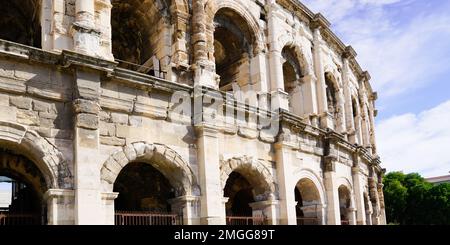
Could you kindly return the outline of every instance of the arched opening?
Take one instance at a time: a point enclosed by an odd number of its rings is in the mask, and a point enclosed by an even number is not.
[[[338,188],[339,204],[340,216],[341,224],[344,225],[349,225],[350,223],[350,219],[351,195],[349,190],[346,186],[342,185]]]
[[[34,163],[24,156],[2,149],[0,152],[0,225],[39,225],[47,223],[46,205],[43,199],[44,194],[47,190],[47,186],[44,177]]]
[[[129,69],[155,76],[165,77],[161,70],[161,60],[171,48],[170,39],[166,37],[170,24],[170,8],[171,0],[161,0],[151,1],[131,0],[127,1],[113,0],[111,2],[113,6],[111,15],[112,37],[112,46],[113,54],[120,67]]]
[[[356,119],[358,115],[358,111],[356,99],[354,98],[352,98],[352,109],[354,121],[356,122]]]
[[[325,72],[326,95],[327,103],[328,107],[328,111],[336,120],[337,116],[337,108],[338,110],[337,102],[338,104],[337,97],[337,89],[335,84],[333,75],[331,73],[327,72],[326,74]]]
[[[296,213],[297,219],[297,225],[319,225],[321,218],[321,201],[319,192],[315,184],[309,179],[305,178],[300,180],[297,184],[295,188]]]
[[[216,68],[216,72],[220,77],[219,89],[223,91],[231,91],[234,84],[242,88],[251,83],[250,70],[250,64],[253,53],[253,49],[255,38],[245,19],[233,10],[228,8],[222,8],[214,15],[214,56]]]
[[[113,190],[119,194],[115,201],[116,216],[115,221],[116,225],[171,225],[180,224],[182,219],[178,215],[173,214],[170,202],[171,199],[175,198],[175,190],[167,178],[163,174],[150,164],[138,162],[134,162],[126,165],[120,172],[114,184]]]
[[[352,109],[352,113],[354,125],[354,133],[349,139],[351,143],[356,144],[358,143],[359,145],[361,142],[361,136],[360,132],[361,128],[360,121],[360,114],[359,105],[356,98],[352,96],[352,102],[351,100]]]
[[[226,183],[224,190],[224,196],[229,199],[225,205],[227,220],[227,225],[255,225],[262,224],[265,220],[261,217],[255,217],[251,204],[255,202],[255,195],[256,191],[253,185],[249,181],[248,179],[238,172],[234,171],[229,176]]]
[[[227,181],[226,185],[224,189],[224,195],[229,198],[226,204],[226,212],[227,216],[243,216],[252,217],[252,210],[249,204],[254,202],[253,193],[253,188],[246,178],[240,174],[236,172],[232,172],[229,177]]]
[[[289,94],[289,107],[292,112],[294,106],[302,106],[300,101],[294,101],[293,95],[296,89],[302,83],[301,79],[303,75],[300,63],[298,58],[296,54],[296,50],[292,47],[284,47],[282,51],[283,62],[283,68],[284,88],[285,92]],[[301,91],[296,91],[299,92]]]
[[[0,5],[0,27],[0,39],[4,39],[10,41],[38,48],[41,48],[41,26],[40,22],[41,6],[41,0],[9,0],[7,1],[2,1]]]

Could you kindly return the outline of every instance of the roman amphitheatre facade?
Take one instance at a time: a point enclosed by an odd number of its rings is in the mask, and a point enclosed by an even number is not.
[[[12,190],[10,206],[0,208],[0,224],[142,224],[146,225],[197,224],[299,224],[385,224],[382,178],[384,171],[380,166],[375,140],[374,127],[376,93],[371,89],[369,73],[363,70],[356,61],[356,52],[344,43],[331,31],[329,22],[320,14],[314,13],[297,0],[26,0],[1,1],[0,35],[0,181],[10,184]]]

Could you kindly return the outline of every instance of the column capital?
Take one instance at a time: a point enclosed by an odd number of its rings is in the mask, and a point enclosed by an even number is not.
[[[74,190],[66,189],[48,189],[50,190],[46,190],[48,191],[44,193],[43,198],[44,200],[48,200],[50,198],[56,198],[66,196],[75,196],[75,192]]]
[[[201,136],[213,137],[217,137],[219,130],[217,126],[202,122],[203,123],[201,123],[194,125],[194,126],[196,133],[200,135]]]
[[[336,156],[330,155],[324,157],[324,172],[335,172],[336,162],[337,159]]]
[[[107,201],[113,201],[118,197],[119,193],[120,192],[105,192],[101,193],[101,199]]]

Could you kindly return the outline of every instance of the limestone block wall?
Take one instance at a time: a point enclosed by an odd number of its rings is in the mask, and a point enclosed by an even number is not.
[[[374,124],[376,95],[369,84],[370,75],[361,69],[355,59],[356,53],[350,46],[346,46],[329,30],[329,24],[323,16],[313,13],[296,0],[231,0],[159,1],[139,7],[137,13],[163,12],[163,18],[143,18],[155,34],[150,36],[144,46],[149,50],[138,50],[145,57],[156,56],[164,75],[155,77],[112,60],[118,57],[113,51],[115,29],[111,22],[117,1],[101,0],[43,0],[42,5],[42,50],[0,40],[0,144],[10,151],[23,151],[38,165],[47,181],[46,198],[49,224],[114,224],[114,200],[118,195],[113,189],[115,178],[128,163],[139,161],[150,163],[165,175],[178,192],[172,204],[176,213],[183,214],[186,224],[225,224],[225,183],[234,170],[247,177],[254,188],[255,203],[251,204],[254,215],[264,215],[273,224],[296,224],[298,205],[294,190],[303,187],[317,190],[302,208],[309,216],[314,203],[321,224],[340,224],[342,211],[346,211],[345,218],[351,224],[382,224],[384,208],[381,180],[383,174],[376,151]],[[230,67],[230,77],[245,91],[253,91],[266,101],[245,107],[227,98],[224,112],[208,102],[194,109],[195,100],[200,97],[212,101],[205,91],[212,91],[222,96],[218,74],[215,31],[220,23],[245,41],[242,45],[244,51],[236,56],[241,62]],[[287,49],[296,60],[301,70],[291,90],[285,83],[283,68]],[[261,129],[251,117],[264,114],[280,115],[276,135],[271,135]],[[183,98],[191,103],[182,118],[175,114],[178,105],[172,98],[178,92],[183,92]],[[328,104],[330,83],[334,88],[336,103],[333,114]],[[213,122],[206,120],[208,112],[218,112]],[[232,21],[227,24],[219,18]]]
[[[66,154],[71,170],[73,170],[71,151],[72,153],[72,107],[70,102],[72,97],[73,80],[72,74],[59,71],[47,66],[17,62],[17,60],[2,59],[0,63],[0,75],[1,81],[0,85],[1,121],[5,121],[22,125],[28,129],[36,132]]]
[[[40,194],[47,204],[48,224],[74,224],[74,196],[73,189],[74,185],[73,178],[74,167],[73,158],[73,135],[72,104],[73,74],[56,69],[51,65],[25,61],[21,58],[7,58],[3,56],[0,63],[0,116],[2,149],[17,154],[24,155],[35,163],[46,180],[45,186]],[[27,167],[17,172],[28,171]]]

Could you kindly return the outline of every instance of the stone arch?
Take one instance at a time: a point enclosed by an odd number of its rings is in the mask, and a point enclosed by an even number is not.
[[[325,77],[325,91],[328,109],[328,112],[332,115],[334,123],[334,128],[336,131],[343,130],[344,116],[345,118],[343,109],[345,101],[344,102],[343,92],[339,83],[338,78],[335,73],[326,71],[324,75]]]
[[[339,76],[337,72],[330,71],[326,70],[325,73],[325,78],[330,80],[332,83],[336,90],[336,92],[339,92],[342,86],[340,84],[339,80]]]
[[[339,206],[340,214],[341,224],[351,224],[354,218],[352,214],[353,213],[355,209],[354,194],[351,182],[346,178],[342,177],[337,179],[336,184],[339,202]]]
[[[132,162],[142,162],[150,164],[163,174],[168,179],[170,183],[175,189],[175,193],[177,196],[188,195],[200,196],[200,190],[194,173],[188,163],[175,151],[163,144],[153,144],[145,142],[135,142],[124,147],[110,156],[103,164],[101,170],[101,180],[104,191],[112,192],[114,183],[120,172],[126,165]]]
[[[255,190],[256,201],[267,200],[271,198],[275,198],[277,191],[276,183],[269,169],[261,162],[256,160],[251,157],[244,156],[242,157],[236,157],[226,160],[221,160],[220,167],[222,190],[225,188],[228,178],[232,172],[237,172],[246,177]]]
[[[22,125],[10,122],[0,121],[0,145],[5,148],[25,156],[36,164],[36,166],[43,175],[47,189],[73,189],[73,177],[67,162],[61,152],[57,148],[57,147],[34,131],[28,129]]]
[[[255,55],[260,52],[265,50],[264,34],[260,27],[259,28],[258,22],[250,13],[245,6],[242,6],[238,1],[230,0],[223,0],[219,1],[215,0],[208,0],[205,6],[206,18],[206,23],[213,23],[214,18],[217,12],[222,9],[226,8],[231,10],[235,12],[246,21],[246,24],[250,29],[255,39],[254,41],[255,43],[253,51]],[[212,43],[209,43],[209,49],[212,50]]]
[[[294,50],[301,68],[302,72],[301,76],[304,77],[304,76],[313,75],[314,73],[312,61],[312,54],[309,47],[305,47],[305,45],[301,44],[299,40],[295,39],[292,35],[284,34],[279,38],[279,46],[280,44],[279,50],[281,51],[283,48],[288,47],[293,48]]]
[[[306,179],[312,182],[316,188],[319,194],[320,200],[320,204],[322,204],[326,203],[325,187],[320,179],[312,170],[306,169],[302,169],[301,171],[295,174],[295,179],[299,181],[296,182],[296,186],[302,179]]]
[[[352,195],[353,191],[353,185],[352,185],[350,180],[348,178],[344,177],[341,177],[337,179],[336,186],[341,187],[339,186],[344,186],[349,190]]]

